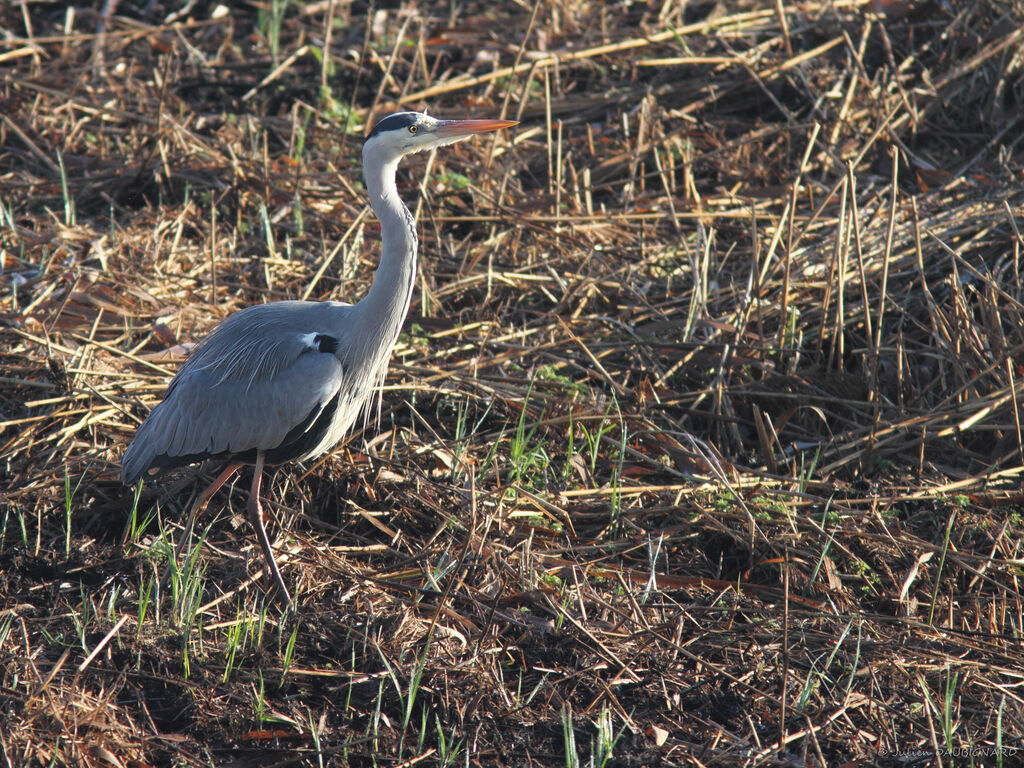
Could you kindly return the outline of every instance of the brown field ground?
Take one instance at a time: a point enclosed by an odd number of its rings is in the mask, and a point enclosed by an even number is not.
[[[131,1],[66,4],[25,1],[0,6],[0,758],[2,766],[1008,766],[1024,764],[1024,606],[1022,602],[1024,331],[1024,9],[1001,2],[572,2]],[[367,290],[379,252],[379,227],[366,205],[358,154],[368,124],[397,108],[429,109],[436,116],[509,117],[520,126],[404,163],[399,187],[419,218],[421,260],[413,304],[386,382],[380,417],[320,462],[276,468],[265,484],[270,532],[298,607],[290,614],[276,601],[244,512],[249,469],[216,496],[162,590],[159,583],[190,502],[218,465],[175,470],[128,490],[119,484],[119,456],[192,342],[234,309],[280,298],[357,299]]]

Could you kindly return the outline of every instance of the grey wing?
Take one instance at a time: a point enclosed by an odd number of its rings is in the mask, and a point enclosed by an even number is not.
[[[246,308],[230,315],[199,343],[193,353],[184,363],[172,382],[167,394],[173,390],[178,380],[200,370],[216,371],[220,381],[243,380],[251,382],[263,378],[272,378],[293,363],[300,355],[310,351],[335,352],[338,344],[337,330],[345,326],[351,306],[332,302],[280,301]],[[319,328],[335,328],[333,335],[315,332]],[[330,343],[324,348],[317,342],[322,339]]]
[[[311,345],[315,335],[287,332],[272,340],[259,356],[221,356],[216,360],[216,338],[202,346],[174,378],[163,401],[154,408],[125,452],[122,462],[122,481],[129,485],[151,466],[178,466],[214,456],[255,454],[257,450],[272,451],[322,422],[321,415],[336,400],[343,383],[343,368],[335,355]]]

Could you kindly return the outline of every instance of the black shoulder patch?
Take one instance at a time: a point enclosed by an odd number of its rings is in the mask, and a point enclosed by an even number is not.
[[[377,123],[367,138],[370,139],[382,133],[395,130],[406,129],[411,125],[415,124],[420,116],[417,112],[402,112],[390,115],[384,118]]]
[[[338,348],[338,338],[324,334],[317,334],[314,338],[314,344],[317,351],[321,353],[332,354],[336,353]]]

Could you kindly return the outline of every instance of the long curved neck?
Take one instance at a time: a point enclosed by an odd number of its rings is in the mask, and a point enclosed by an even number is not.
[[[364,155],[363,159],[365,179],[371,206],[380,222],[382,237],[382,255],[369,292],[359,303],[365,332],[388,344],[388,351],[396,338],[407,313],[415,279],[416,267],[417,239],[414,218],[399,197],[395,181],[398,158],[380,158],[372,154],[368,156]]]

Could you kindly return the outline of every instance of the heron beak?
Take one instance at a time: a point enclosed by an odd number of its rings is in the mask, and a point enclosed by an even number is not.
[[[434,131],[434,135],[443,139],[451,139],[468,137],[477,134],[499,130],[517,125],[518,121],[490,119],[473,119],[471,120],[448,120],[440,121]]]

